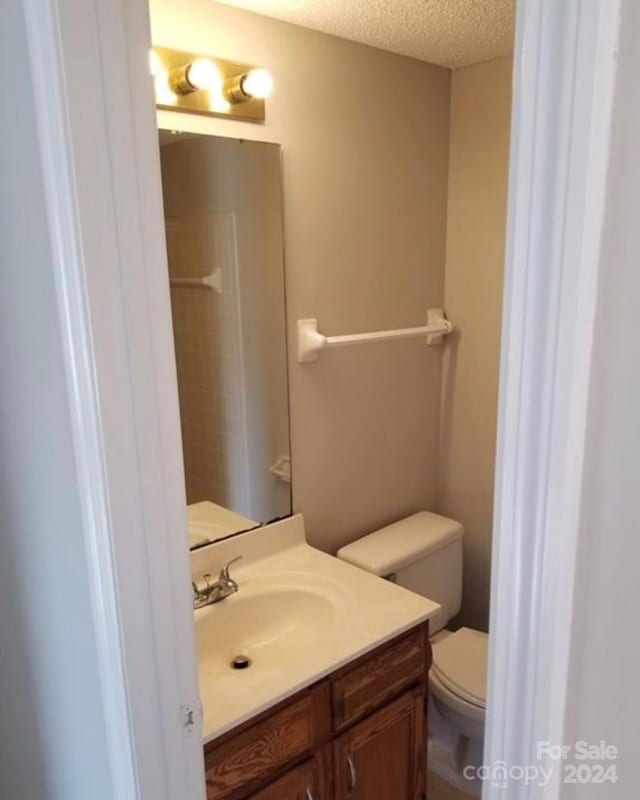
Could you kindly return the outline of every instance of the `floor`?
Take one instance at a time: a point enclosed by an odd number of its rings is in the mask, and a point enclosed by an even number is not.
[[[453,787],[433,772],[427,771],[427,794],[428,800],[471,800],[472,796]]]

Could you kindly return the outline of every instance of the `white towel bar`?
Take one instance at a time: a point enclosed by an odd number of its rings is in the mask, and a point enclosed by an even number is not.
[[[204,276],[194,277],[170,277],[169,281],[171,286],[188,287],[196,287],[213,289],[218,293],[222,291],[221,278],[221,271],[218,269]]]
[[[298,338],[298,362],[303,363],[317,360],[321,351],[327,348],[345,346],[362,343],[420,337],[425,337],[428,345],[440,344],[444,336],[448,335],[453,330],[453,326],[444,316],[443,309],[429,309],[427,316],[427,326],[373,332],[367,333],[327,337],[318,332],[318,324],[316,319],[298,320],[297,326]]]

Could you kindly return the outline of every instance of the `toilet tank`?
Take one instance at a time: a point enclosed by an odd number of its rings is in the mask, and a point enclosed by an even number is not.
[[[392,580],[401,586],[426,597],[440,604],[442,608],[430,621],[430,630],[432,634],[444,627],[460,610],[462,597],[462,576],[463,564],[462,545],[463,529],[461,524],[456,521],[430,512],[422,511],[369,534],[340,549],[337,554],[338,558],[377,575]]]

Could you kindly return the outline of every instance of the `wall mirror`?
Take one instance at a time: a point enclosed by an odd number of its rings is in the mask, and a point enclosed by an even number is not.
[[[160,130],[159,135],[169,277],[180,405],[190,547],[195,547],[291,514],[291,490],[280,145]]]

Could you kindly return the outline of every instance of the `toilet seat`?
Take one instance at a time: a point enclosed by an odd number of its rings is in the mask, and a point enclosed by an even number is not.
[[[433,654],[432,677],[436,694],[442,694],[444,689],[448,695],[452,695],[451,700],[456,700],[470,707],[468,711],[473,716],[477,716],[476,711],[484,715],[486,700],[488,634],[468,628],[462,628],[455,632],[434,642],[432,648]]]

